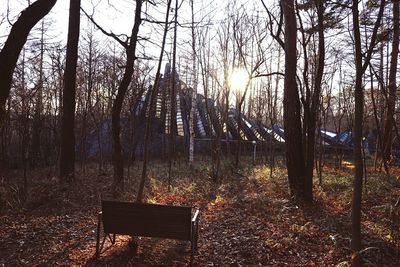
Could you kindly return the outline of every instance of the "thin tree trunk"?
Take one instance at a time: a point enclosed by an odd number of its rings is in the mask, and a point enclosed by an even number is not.
[[[390,160],[393,138],[393,128],[395,123],[394,114],[395,116],[396,94],[397,86],[396,82],[397,66],[399,50],[399,0],[395,1],[392,1],[393,5],[393,36],[391,57],[389,75],[389,83],[388,88],[389,92],[388,97],[386,115],[386,119],[383,139],[384,145],[382,154],[382,158],[387,164]]]
[[[32,146],[31,165],[33,168],[36,167],[40,157],[41,143],[40,136],[41,138],[41,133],[42,125],[41,120],[41,115],[43,107],[43,69],[44,47],[44,20],[42,20],[41,31],[40,53],[39,72],[39,79],[37,87],[36,98],[35,112],[33,126],[34,127],[32,139]]]
[[[363,75],[370,61],[375,43],[377,31],[379,27],[385,4],[385,0],[381,0],[379,13],[374,28],[371,38],[371,42],[366,55],[365,60],[363,64],[363,57],[359,23],[358,1],[354,0],[352,5],[353,25],[354,42],[355,52],[355,65],[356,69],[355,86],[354,92],[355,96],[355,105],[353,130],[354,150],[354,159],[355,171],[353,185],[352,208],[352,234],[351,247],[356,256],[353,259],[353,263],[356,267],[362,265],[361,255],[358,253],[361,249],[361,208],[363,181],[363,174],[364,170],[362,152],[362,136],[363,118],[364,96],[362,80],[363,79]]]
[[[317,70],[314,83],[314,90],[311,101],[311,105],[307,125],[306,148],[306,167],[304,185],[304,201],[312,202],[313,197],[312,192],[314,163],[315,147],[315,135],[317,115],[319,106],[321,91],[321,86],[324,69],[325,59],[325,51],[324,28],[324,5],[323,1],[317,1],[318,25],[318,61]]]
[[[377,168],[377,162],[380,157],[381,157],[383,149],[383,143],[380,141],[382,140],[381,133],[381,129],[380,122],[378,117],[378,113],[376,105],[375,97],[374,92],[373,78],[371,66],[370,67],[371,86],[370,90],[371,98],[373,109],[374,117],[377,130],[375,150],[375,158],[374,162],[375,172]],[[388,166],[386,161],[383,161],[385,171],[388,175],[389,171]]]
[[[147,166],[149,159],[149,152],[150,138],[151,132],[152,118],[154,111],[155,102],[158,94],[158,90],[160,77],[160,73],[163,55],[164,53],[166,38],[168,30],[169,13],[172,0],[168,0],[166,15],[165,20],[165,24],[163,36],[162,43],[156,75],[155,81],[153,86],[152,91],[150,94],[149,109],[146,125],[144,141],[144,150],[142,171],[140,183],[137,196],[137,202],[142,202],[143,198],[144,187],[147,176]]]
[[[170,189],[172,181],[172,165],[175,161],[175,155],[177,132],[176,110],[177,96],[176,87],[177,81],[176,72],[177,74],[176,65],[176,57],[177,35],[177,29],[178,7],[178,0],[175,0],[175,5],[174,28],[173,52],[172,65],[172,74],[170,90],[170,103],[171,107],[170,112],[170,122],[169,127],[170,125],[169,134],[170,139],[169,142],[168,177],[168,185]]]
[[[277,119],[277,108],[278,90],[280,81],[280,77],[278,75],[276,78],[275,84],[275,88],[274,93],[272,98],[272,89],[271,87],[270,103],[271,107],[270,116],[271,133],[270,152],[270,177],[271,179],[273,175],[273,171],[275,167],[275,163],[276,143],[274,129],[275,128],[273,128],[276,123]],[[276,72],[280,72],[281,52],[281,48],[282,47],[278,46],[278,60]]]
[[[26,90],[26,78],[25,80],[26,74],[26,60],[25,49],[23,49],[21,66],[22,72],[21,82],[21,86],[20,90],[22,91],[21,96],[21,108],[22,108],[20,117],[22,124],[20,127],[20,138],[21,158],[23,170],[23,191],[22,200],[26,201],[28,193],[28,189],[27,164],[27,149],[29,142],[29,125],[28,127],[29,119],[29,101],[27,97]]]
[[[93,68],[94,70],[93,62],[93,50],[94,48],[93,33],[89,31],[88,36],[88,44],[87,42],[88,50],[88,61],[87,63],[88,67],[87,71],[88,73],[86,78],[87,82],[86,88],[87,92],[86,102],[84,107],[82,119],[81,140],[81,147],[80,152],[81,168],[85,171],[86,166],[87,148],[87,135],[88,121],[91,113],[92,105],[91,100],[92,102],[93,80]]]
[[[194,119],[196,106],[197,90],[197,59],[196,42],[194,14],[194,0],[191,0],[190,4],[191,4],[192,23],[191,27],[192,37],[192,50],[193,82],[191,102],[191,106],[189,118],[190,119],[189,124],[189,163],[190,167],[193,167],[194,159]]]
[[[236,145],[235,164],[235,168],[238,168],[239,166],[239,161],[241,149],[242,141],[241,131],[242,127],[242,105],[241,100],[237,105],[238,118],[237,121],[237,129],[238,139]]]
[[[112,129],[113,151],[113,164],[114,170],[113,193],[116,197],[120,191],[122,191],[124,184],[124,172],[123,151],[121,141],[121,129],[120,120],[121,112],[125,95],[131,82],[134,71],[134,64],[136,57],[136,46],[138,37],[139,27],[142,21],[141,16],[142,0],[136,0],[135,19],[130,38],[129,43],[126,47],[126,63],[124,75],[118,88],[117,95],[113,103],[112,110]]]

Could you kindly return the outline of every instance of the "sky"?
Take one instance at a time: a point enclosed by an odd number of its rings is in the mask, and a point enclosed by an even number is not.
[[[92,14],[94,18],[105,30],[117,34],[124,34],[129,35],[134,22],[135,0],[81,0],[82,7],[87,13]],[[195,20],[198,21],[202,18],[207,17],[212,25],[210,32],[210,39],[214,42],[211,47],[216,67],[219,71],[219,77],[222,77],[220,54],[217,43],[218,39],[217,32],[217,24],[225,22],[227,16],[226,5],[235,2],[237,7],[243,6],[251,15],[259,15],[265,19],[266,15],[260,0],[194,0],[195,10]],[[327,51],[326,67],[335,65],[332,53],[335,49],[345,55],[344,62],[343,77],[338,76],[338,71],[334,74],[334,78],[327,82],[332,82],[333,92],[337,93],[337,88],[348,85],[339,83],[343,80],[349,84],[353,81],[354,60],[353,62],[353,48],[348,41],[351,34],[351,23],[349,22],[340,35],[336,35],[337,32],[326,33],[326,47]],[[55,6],[49,15],[45,17],[45,22],[49,23],[47,31],[48,41],[58,41],[65,44],[67,40],[69,0],[58,0]],[[148,56],[154,59],[146,62],[154,69],[160,52],[160,47],[163,25],[156,25],[143,21],[138,34],[142,37],[148,38],[152,41],[138,46],[138,54]],[[10,25],[16,21],[21,11],[28,6],[29,3],[35,0],[0,0],[0,50],[10,31]],[[166,0],[152,0],[161,3],[154,7],[147,2],[143,7],[142,17],[146,19],[153,19],[159,21],[165,21]],[[184,27],[178,27],[178,59],[183,61],[190,51],[191,38],[189,29]],[[190,0],[178,0],[180,7],[178,14],[179,23],[183,25],[191,22]],[[264,66],[262,72],[277,71],[277,53],[271,52],[275,48],[271,48],[268,52],[269,62]],[[81,16],[81,42],[87,30],[94,27],[82,13]],[[101,45],[116,42],[95,30],[95,36]],[[167,63],[171,50],[172,30],[170,30],[167,40],[166,51],[167,56],[164,57],[163,66]],[[270,35],[263,41],[266,46],[275,43]],[[264,0],[267,6],[271,6],[279,0]],[[183,68],[181,73],[183,78],[185,68],[191,63],[187,60],[180,65],[186,64]],[[302,70],[302,56],[298,63],[298,75]],[[199,80],[198,92],[202,92],[202,79]],[[38,39],[37,29],[42,24],[39,22],[36,28],[36,38]],[[280,69],[282,73],[284,64],[281,60]],[[267,29],[267,23],[259,28]],[[282,81],[278,88],[282,88]],[[283,61],[283,52],[280,57]],[[301,53],[301,47],[297,50]],[[203,45],[208,45],[205,41]],[[253,83],[258,83],[260,79]]]
[[[120,33],[129,34],[133,24],[135,0],[81,0],[82,8],[94,17],[98,23],[106,29],[115,33]],[[2,21],[1,19],[6,17],[7,10],[10,12],[9,19],[11,23],[15,22],[19,14],[33,0],[0,0],[0,37],[3,41],[9,30],[9,23],[5,20]],[[59,33],[59,38],[66,38],[66,34],[68,27],[68,18],[69,0],[58,0],[49,14],[45,19],[52,21],[51,28]],[[216,19],[220,19],[223,13],[223,7],[226,3],[223,1],[199,0],[195,0],[196,17],[200,16],[205,13],[209,13]],[[150,14],[157,20],[164,21],[166,1],[155,0],[163,4],[159,4],[155,7],[149,4],[143,5],[143,10]],[[180,21],[190,21],[191,12],[190,11],[189,0],[179,0],[180,10],[178,16]],[[81,28],[86,28],[88,23],[84,15],[82,13],[81,22]],[[253,2],[258,0],[243,1],[245,0],[237,0],[238,4]],[[147,22],[143,22],[140,32],[147,31],[144,26]],[[273,2],[273,0],[267,0],[264,2]],[[149,19],[149,16],[143,15]]]
[[[87,13],[93,14],[94,19],[106,30],[118,34],[129,34],[133,25],[135,0],[81,0],[82,7]],[[48,16],[45,17],[45,21],[50,22],[49,30],[53,39],[61,40],[62,42],[66,42],[68,27],[68,20],[69,0],[58,0]],[[10,25],[6,18],[7,10],[10,12],[8,18],[12,24],[15,22],[19,14],[33,0],[0,0],[0,45],[5,41],[10,29]],[[227,1],[203,0],[194,0],[195,12],[195,21],[206,15],[210,16],[215,23],[224,18],[224,7]],[[143,14],[143,18],[153,19],[164,22],[166,1],[156,0],[156,2],[163,3],[155,7],[149,4],[145,4],[142,10],[149,14],[153,17]],[[180,10],[179,8],[178,19],[180,23],[189,23],[191,18],[190,4],[190,0],[179,0]],[[154,27],[147,22],[143,22],[140,28],[140,35],[153,37],[156,35],[160,35]],[[236,0],[238,6],[245,4],[251,8],[255,5],[261,8],[261,2],[257,0]],[[93,26],[82,13],[81,18],[81,29],[83,30]],[[180,28],[177,35],[185,35],[187,30]],[[264,0],[267,4],[273,2],[273,0]]]
[[[87,13],[92,14],[95,21],[107,31],[117,34],[124,34],[129,35],[134,22],[135,0],[81,0],[82,7]],[[234,1],[194,0],[195,17],[195,21],[199,21],[206,16],[208,21],[215,26],[210,35],[216,40],[216,27],[220,22],[224,22],[227,16],[225,8],[228,3],[232,6],[233,2],[238,8],[242,6],[251,12],[256,9],[262,12],[263,8],[260,0],[238,0]],[[67,39],[69,2],[68,0],[58,0],[56,4],[48,16],[45,17],[45,22],[49,22],[47,32],[48,38],[52,41],[59,41],[65,44]],[[11,23],[15,22],[20,12],[28,6],[29,0],[0,0],[0,49],[10,29],[10,24],[5,20],[1,21],[9,11],[9,19]],[[147,43],[143,46],[138,46],[139,53],[156,59],[159,57],[162,31],[163,25],[151,25],[149,22],[143,21],[138,34],[142,37],[149,37],[154,43]],[[154,6],[147,3],[142,6],[142,18],[164,21],[165,19],[166,0],[154,0],[160,4]],[[184,27],[178,27],[178,58],[184,58],[181,56],[191,50],[190,45],[191,38],[189,29]],[[178,0],[179,6],[178,21],[183,25],[191,22],[191,17],[190,0]],[[81,11],[81,42],[86,30],[93,26]],[[169,54],[172,48],[172,30],[170,30],[167,40],[166,53]],[[105,42],[114,42],[111,38],[106,37],[98,31],[95,31],[96,38]],[[203,92],[202,85],[202,80],[198,78],[199,84],[198,89],[200,93]],[[157,61],[153,60],[148,62],[153,68],[154,72]],[[275,0],[263,0],[268,5],[272,4]],[[164,56],[163,68],[168,61],[168,56]],[[223,76],[221,69],[220,70],[219,77]],[[41,23],[39,22],[36,28],[40,27]],[[175,1],[171,1],[173,7]],[[169,18],[172,19],[172,11]],[[178,64],[187,64],[179,62]]]
[[[134,19],[135,0],[81,0],[82,7],[87,13],[92,14],[97,23],[102,26],[105,30],[118,34],[130,34]],[[57,40],[63,43],[66,43],[68,28],[68,20],[69,0],[58,0],[55,6],[52,10],[49,15],[45,17],[45,21],[50,23],[48,27],[48,33],[49,37],[52,41]],[[211,18],[211,23],[217,24],[224,21],[226,17],[225,7],[227,3],[231,3],[234,1],[194,0],[195,10],[195,20],[197,21],[206,16]],[[4,19],[8,9],[9,11],[9,18],[12,23],[16,21],[18,15],[28,4],[29,0],[0,0],[0,49],[10,29],[9,23]],[[143,46],[137,46],[141,54],[145,54],[154,58],[158,58],[160,49],[162,25],[150,25],[150,23],[144,21],[141,26],[139,34],[143,37],[149,37],[155,44],[147,43]],[[143,18],[153,19],[159,21],[165,21],[165,16],[166,0],[154,0],[161,3],[155,7],[147,3],[143,7]],[[189,29],[182,27],[178,27],[178,37],[180,44],[178,53],[182,54],[190,50],[190,42],[191,38]],[[178,19],[181,24],[189,23],[191,19],[190,0],[179,0],[180,10],[179,8]],[[261,4],[261,0],[236,0],[236,6],[243,6],[249,10],[260,10],[262,16],[263,8]],[[81,13],[81,42],[86,30],[94,25]],[[100,40],[112,42],[112,39],[106,37],[97,30],[95,36]],[[166,51],[171,50],[172,34],[170,30]],[[276,1],[272,0],[263,0],[267,5],[271,5]],[[148,63],[156,65],[156,59]],[[149,14],[153,17],[150,17],[144,14]],[[167,58],[166,58],[163,65],[165,65]],[[173,14],[169,14],[171,19]]]
[[[94,14],[94,18],[98,19],[100,25],[105,25],[106,29],[111,30],[117,33],[128,33],[132,23],[129,21],[130,15],[126,10],[131,10],[134,6],[127,0],[118,0],[119,4],[117,9],[107,5],[108,0],[82,0],[82,7],[90,14]],[[58,0],[53,8],[45,18],[45,21],[51,21],[50,29],[53,33],[55,38],[59,39],[66,42],[68,27],[69,0]],[[0,0],[0,17],[4,18],[8,9],[10,13],[9,18],[11,23],[15,22],[20,12],[28,6],[28,0]],[[9,23],[6,21],[0,24],[0,32],[1,42],[3,40],[9,31]],[[85,29],[89,26],[87,20],[82,13],[81,18],[81,29]],[[95,7],[95,11],[93,13],[93,7]]]

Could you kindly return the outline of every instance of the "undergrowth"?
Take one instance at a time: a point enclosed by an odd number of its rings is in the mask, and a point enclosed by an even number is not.
[[[146,202],[151,203],[198,206],[203,211],[204,235],[203,240],[216,238],[209,242],[221,242],[221,250],[225,251],[222,245],[226,242],[236,242],[235,235],[241,236],[240,232],[245,231],[246,235],[254,235],[255,244],[260,250],[242,252],[230,255],[229,251],[215,255],[210,252],[214,248],[204,243],[198,260],[205,264],[209,261],[220,261],[217,257],[228,253],[230,258],[250,257],[253,253],[266,253],[274,258],[258,258],[259,262],[291,263],[297,265],[314,265],[318,263],[341,264],[345,267],[350,261],[351,215],[350,210],[351,206],[353,171],[351,167],[336,169],[328,165],[324,167],[321,185],[315,177],[314,182],[314,204],[307,206],[292,202],[288,189],[286,169],[280,161],[271,171],[270,167],[260,162],[253,166],[251,158],[244,157],[238,169],[227,159],[222,161],[219,181],[216,183],[212,176],[211,160],[207,158],[197,160],[191,168],[183,158],[172,165],[171,180],[168,176],[168,163],[160,160],[153,160],[150,165],[144,194]],[[111,190],[113,169],[109,164],[99,171],[98,166],[93,163],[77,169],[75,183],[70,185],[62,183],[57,179],[55,168],[46,168],[28,171],[28,189],[25,197],[23,173],[19,171],[10,171],[0,179],[0,206],[2,214],[40,214],[45,216],[57,214],[70,215],[83,209],[90,211],[88,216],[99,210],[100,200],[112,198]],[[365,252],[366,260],[377,265],[385,257],[384,262],[389,262],[398,256],[399,236],[399,218],[393,205],[400,196],[400,168],[393,167],[391,177],[368,168],[363,197],[363,246],[377,248]],[[124,191],[119,200],[130,201],[135,200],[141,172],[141,162],[137,162],[125,170]],[[228,230],[219,233],[217,225],[222,223],[221,229],[233,227],[228,241]],[[300,256],[301,246],[307,246],[307,252]],[[312,239],[321,243],[318,247]],[[294,255],[288,255],[284,252],[290,251]],[[78,262],[84,261],[83,255]],[[300,257],[300,261],[295,261],[296,257]],[[224,221],[219,221],[222,215]]]

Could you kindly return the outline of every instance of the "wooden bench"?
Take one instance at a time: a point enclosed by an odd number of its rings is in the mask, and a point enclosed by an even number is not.
[[[192,218],[192,207],[134,203],[127,202],[107,201],[102,201],[102,211],[99,213],[98,220],[96,250],[97,259],[100,255],[107,237],[109,238],[112,244],[115,244],[115,235],[126,235],[146,237],[154,237],[170,239],[185,240],[191,242],[191,259],[197,250],[198,231],[199,219],[199,209],[196,209]],[[100,244],[101,224],[103,224],[103,230],[104,234],[102,242]]]

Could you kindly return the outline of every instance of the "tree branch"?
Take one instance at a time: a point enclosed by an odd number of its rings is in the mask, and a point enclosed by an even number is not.
[[[366,70],[369,64],[369,62],[372,56],[373,50],[376,44],[377,34],[379,28],[381,23],[382,15],[383,17],[384,8],[386,3],[385,0],[381,0],[380,8],[379,10],[377,19],[375,23],[370,43],[369,48],[366,53],[367,55],[365,59],[364,63],[362,67],[362,72],[363,74]]]
[[[283,19],[283,13],[281,9],[282,9],[280,4],[280,14],[279,23],[277,20],[271,13],[267,7],[264,2],[264,0],[261,0],[262,3],[264,7],[267,12],[269,18],[270,26],[270,33],[273,38],[278,42],[283,49],[285,49],[285,45],[284,41],[280,38],[280,35],[282,31]],[[273,31],[273,21],[277,21],[278,25],[278,28],[275,34]]]
[[[81,10],[85,15],[100,31],[107,36],[112,38],[118,42],[120,44],[126,49],[128,48],[128,39],[127,35],[121,34],[123,35],[117,35],[111,32],[108,32],[103,28],[94,20],[93,16],[89,15],[81,6]],[[121,40],[118,36],[122,36],[126,37],[126,41]]]
[[[284,73],[280,72],[270,72],[272,73],[257,74],[251,77],[251,78],[266,77],[267,77],[275,75],[280,75],[284,77],[285,75]]]

